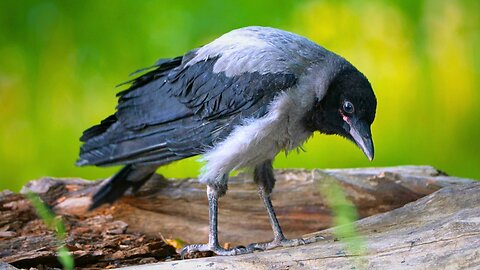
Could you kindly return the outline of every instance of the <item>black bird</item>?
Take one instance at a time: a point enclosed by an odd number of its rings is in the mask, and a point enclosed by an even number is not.
[[[115,201],[128,189],[137,190],[151,177],[159,166],[196,155],[202,155],[203,166],[199,180],[207,185],[210,227],[208,244],[187,245],[182,253],[210,250],[219,255],[232,255],[273,248],[279,246],[289,246],[303,243],[301,239],[287,240],[283,234],[271,204],[270,195],[275,183],[272,161],[280,151],[288,151],[299,147],[316,131],[326,134],[337,134],[354,142],[371,161],[374,155],[370,126],[374,120],[376,109],[376,99],[368,79],[345,59],[303,37],[289,32],[267,27],[246,27],[229,32],[210,43],[176,58],[159,60],[155,65],[142,71],[146,73],[131,81],[128,89],[118,93],[118,104],[115,113],[105,119],[101,123],[86,130],[81,138],[83,144],[77,164],[102,166],[125,165],[120,171],[106,182],[94,195],[90,209]],[[266,206],[274,234],[273,242],[251,244],[244,248],[223,249],[219,244],[217,234],[217,201],[227,190],[228,175],[231,171],[243,168],[253,168],[253,179],[258,186],[260,195]]]

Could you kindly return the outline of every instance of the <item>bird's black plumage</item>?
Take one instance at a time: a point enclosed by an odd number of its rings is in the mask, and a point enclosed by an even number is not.
[[[151,71],[133,80],[130,88],[118,94],[119,100],[116,113],[108,117],[98,125],[86,130],[80,140],[86,143],[82,146],[78,165],[153,164],[161,165],[180,159],[203,153],[207,149],[211,148],[215,141],[224,139],[234,125],[247,118],[258,118],[266,113],[265,103],[269,103],[277,93],[294,85],[298,79],[292,74],[261,74],[257,72],[247,73],[228,78],[224,73],[216,73],[212,70],[217,58],[213,58],[188,66],[184,65],[188,60],[188,53],[183,59],[179,57],[169,60],[164,60]]]
[[[353,102],[356,106],[355,114],[358,118],[363,120],[370,125],[373,123],[375,116],[376,98],[366,77],[353,66],[347,66],[340,70],[330,84],[327,94],[321,99],[317,99],[314,105],[305,115],[304,121],[306,127],[312,131],[319,131],[324,134],[337,134],[350,139],[347,130],[341,127],[346,124],[338,110],[342,107],[342,103],[346,100]]]

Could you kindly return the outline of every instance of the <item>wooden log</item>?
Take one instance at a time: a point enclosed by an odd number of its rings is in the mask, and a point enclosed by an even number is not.
[[[46,203],[58,214],[62,215],[69,231],[67,246],[71,249],[77,264],[82,267],[108,267],[157,262],[170,258],[178,258],[172,248],[164,245],[161,238],[179,239],[190,243],[207,241],[208,211],[204,185],[197,183],[196,179],[168,180],[156,174],[137,194],[127,196],[112,206],[107,206],[93,212],[86,212],[92,194],[101,183],[75,179],[61,179],[45,178],[28,183],[21,192],[32,191],[39,194]],[[283,227],[288,237],[294,237],[328,228],[332,222],[330,207],[323,198],[322,193],[328,191],[327,183],[336,183],[342,186],[348,198],[357,206],[361,218],[392,210],[423,197],[441,188],[469,184],[472,180],[450,177],[431,167],[426,166],[420,167],[404,166],[402,167],[331,170],[276,170],[277,183],[272,199]],[[23,195],[4,192],[0,194],[0,261],[7,262],[19,267],[34,267],[38,264],[58,266],[55,256],[57,242],[53,234],[44,227]],[[254,185],[249,176],[242,174],[231,179],[227,195],[220,200],[220,240],[235,245],[268,240],[272,238],[269,222]]]
[[[335,228],[304,236],[308,238],[320,235],[327,239],[303,246],[279,249],[231,257],[214,257],[129,267],[121,270],[204,269],[214,270],[219,269],[261,269],[447,269],[480,269],[480,195],[480,182],[444,188],[415,202],[383,214],[376,215],[357,221],[355,225],[359,232],[359,236],[339,241],[332,235]],[[363,252],[353,253],[349,251],[348,244],[357,241],[364,243],[366,248]]]
[[[348,198],[357,207],[360,218],[394,209],[416,200],[445,186],[471,181],[470,180],[447,177],[441,172],[431,167],[404,167],[331,170],[276,170],[277,183],[271,197],[279,219],[287,237],[298,237],[307,233],[321,230],[331,226],[331,209],[321,192],[328,189],[328,183],[334,182],[342,186]],[[129,224],[132,231],[140,231],[151,236],[161,234],[167,238],[180,238],[187,243],[200,243],[208,241],[208,205],[206,197],[206,188],[195,179],[168,180],[160,176],[155,176],[134,196],[127,196],[111,208],[109,213],[116,219],[122,220]],[[258,195],[256,186],[247,174],[230,178],[228,194],[219,200],[219,220],[220,240],[234,245],[246,244],[257,241],[266,241],[272,238],[271,227],[264,207]],[[56,209],[59,213],[70,214],[83,214],[89,201],[87,192],[79,196],[71,197],[56,205]]]
[[[64,244],[71,252],[77,266],[86,266],[103,268],[109,266],[157,262],[159,258],[163,260],[170,256],[176,256],[175,249],[167,244],[159,237],[150,237],[138,232],[126,232],[128,225],[122,221],[113,219],[111,215],[105,214],[99,214],[89,217],[82,217],[71,215],[64,215],[62,218],[68,232],[68,236]],[[21,268],[28,268],[40,266],[60,267],[57,257],[57,250],[59,243],[54,232],[48,229],[42,221],[38,219],[33,208],[23,195],[4,192],[0,194],[0,244],[0,262],[9,263]],[[5,269],[5,265],[0,265],[0,269]]]

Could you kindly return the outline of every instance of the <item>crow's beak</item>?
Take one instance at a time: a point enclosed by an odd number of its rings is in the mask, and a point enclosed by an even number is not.
[[[351,117],[346,121],[349,126],[349,133],[353,139],[353,140],[357,145],[360,148],[370,161],[374,159],[374,149],[371,132],[369,124],[364,121],[360,120],[355,117]]]

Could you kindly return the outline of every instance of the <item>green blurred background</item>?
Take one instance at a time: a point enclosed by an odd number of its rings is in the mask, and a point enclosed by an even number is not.
[[[377,117],[373,127],[376,157],[371,164],[355,146],[339,137],[317,135],[305,145],[306,153],[279,155],[275,167],[297,167],[316,168],[382,166],[409,164],[430,164],[457,176],[480,178],[480,102],[479,83],[480,1],[416,0],[380,1],[259,1],[113,1],[84,0],[80,1],[0,1],[0,190],[7,188],[16,191],[28,180],[43,176],[99,178],[113,174],[118,168],[74,167],[80,144],[78,139],[82,131],[112,113],[116,103],[115,93],[121,90],[113,86],[128,79],[128,74],[136,69],[150,65],[160,58],[176,56],[203,44],[232,29],[249,25],[265,25],[289,30],[308,37],[327,48],[346,57],[370,79],[378,99]],[[171,177],[195,176],[200,166],[194,158],[161,168],[159,172]]]

